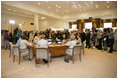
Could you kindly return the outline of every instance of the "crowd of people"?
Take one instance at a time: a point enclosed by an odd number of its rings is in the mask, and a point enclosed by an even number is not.
[[[8,48],[9,48],[9,47],[8,43],[11,42],[13,42],[15,45],[20,38],[21,40],[21,36],[24,34],[25,35],[27,40],[34,43],[34,44],[38,42],[37,41],[41,39],[40,36],[40,35],[44,34],[45,35],[45,39],[49,39],[47,40],[51,39],[51,42],[54,43],[58,43],[58,41],[66,41],[64,42],[68,41],[71,35],[74,35],[76,40],[78,40],[78,39],[82,41],[79,43],[84,43],[82,42],[86,41],[86,48],[98,48],[98,50],[103,50],[107,51],[108,47],[110,47],[110,51],[108,52],[112,52],[113,50],[117,50],[116,43],[117,45],[116,41],[117,43],[117,31],[116,29],[113,33],[113,31],[110,27],[110,29],[104,29],[103,31],[99,30],[90,31],[88,28],[85,32],[80,33],[79,31],[68,31],[68,29],[63,31],[62,30],[56,31],[49,30],[47,29],[46,31],[42,31],[40,32],[36,31],[34,35],[31,33],[30,33],[27,31],[22,32],[20,29],[16,28],[14,31],[14,32],[13,36],[10,32],[9,34],[9,31],[6,31],[4,36],[5,44],[5,49]]]
[[[40,46],[47,45],[48,47],[49,41],[53,44],[56,44],[62,42],[60,43],[69,45],[70,43],[70,47],[72,47],[77,44],[81,45],[83,45],[81,44],[85,42],[86,44],[86,48],[97,48],[98,50],[102,50],[107,51],[109,47],[110,48],[108,52],[111,53],[115,50],[116,52],[117,48],[117,31],[116,29],[114,33],[111,28],[107,29],[102,30],[104,31],[98,30],[93,30],[91,31],[88,29],[85,30],[87,31],[80,33],[79,29],[77,32],[76,30],[72,31],[68,31],[68,29],[64,30],[65,31],[60,30],[58,31],[54,31],[50,29],[48,29],[44,31],[39,31],[41,32],[36,31],[34,34],[27,31],[22,32],[20,29],[16,28],[13,35],[7,31],[5,33],[4,38],[5,42],[5,46],[4,49],[9,49],[9,42],[13,42],[12,43],[17,45],[20,46],[21,49],[26,49],[29,44],[30,47],[33,43],[34,46],[36,43],[38,47],[38,45]],[[74,40],[76,41],[73,41]],[[72,41],[74,42],[71,42]]]

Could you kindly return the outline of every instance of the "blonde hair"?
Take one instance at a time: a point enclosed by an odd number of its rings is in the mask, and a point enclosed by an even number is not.
[[[70,40],[74,40],[75,38],[74,34],[73,36],[72,34],[70,37]]]
[[[45,35],[41,35],[41,39],[45,39]]]

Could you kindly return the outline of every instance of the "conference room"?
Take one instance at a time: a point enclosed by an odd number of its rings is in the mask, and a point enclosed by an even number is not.
[[[66,0],[62,1],[1,1],[1,78],[117,78],[117,1],[69,1]]]

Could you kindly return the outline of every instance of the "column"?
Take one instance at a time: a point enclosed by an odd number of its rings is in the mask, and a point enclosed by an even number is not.
[[[39,21],[38,14],[35,14],[34,17],[34,21],[35,31],[38,30],[39,32]]]

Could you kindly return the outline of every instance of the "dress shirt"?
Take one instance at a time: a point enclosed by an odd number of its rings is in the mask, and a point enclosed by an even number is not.
[[[48,47],[48,41],[44,39],[41,39],[41,40],[37,42],[37,46],[40,47],[38,46],[43,47]]]
[[[27,49],[27,46],[29,46],[33,45],[26,40],[22,39],[20,41],[20,49]]]
[[[70,47],[68,48],[73,48],[76,44],[76,40],[71,41],[67,42],[67,44],[64,44]]]
[[[63,44],[69,46],[69,49],[66,50],[66,54],[73,56],[72,55],[72,49],[75,45],[76,47],[76,40],[71,41],[67,42],[67,44]]]

